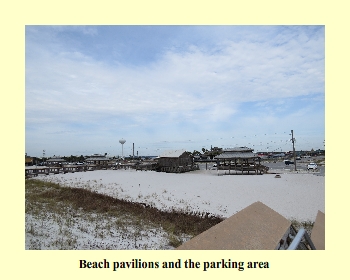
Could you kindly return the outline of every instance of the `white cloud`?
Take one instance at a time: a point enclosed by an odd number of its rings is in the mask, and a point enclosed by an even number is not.
[[[185,53],[167,53],[161,61],[157,61],[151,68],[137,68],[121,67],[113,69],[78,52],[70,53],[63,53],[59,56],[52,55],[49,61],[46,55],[44,61],[38,61],[27,68],[43,78],[36,77],[40,82],[40,86],[33,85],[29,90],[46,91],[49,82],[51,91],[64,96],[88,108],[92,106],[99,109],[114,109],[113,103],[120,101],[123,105],[122,110],[130,113],[140,109],[140,104],[137,105],[136,100],[144,104],[147,109],[156,110],[189,110],[195,106],[201,106],[213,101],[213,97],[220,102],[227,100],[247,101],[266,100],[273,98],[287,97],[323,91],[323,78],[324,60],[311,61],[307,59],[302,59],[298,53],[303,50],[296,49],[293,53],[288,53],[284,50],[248,43],[232,43],[216,54],[207,53],[195,48]],[[29,71],[27,75],[29,81],[34,78]],[[279,57],[278,52],[284,53],[284,57]],[[65,107],[66,103],[63,99],[61,104]],[[75,77],[74,81],[68,77]],[[88,99],[83,98],[88,95]]]
[[[225,38],[211,46],[189,44],[184,48],[168,48],[165,52],[157,54],[157,59],[145,65],[120,64],[109,63],[93,56],[82,48],[68,47],[57,37],[46,30],[42,45],[33,39],[41,35],[36,28],[28,29],[28,39],[26,43],[26,119],[27,127],[37,124],[50,126],[54,120],[63,124],[54,131],[72,131],[65,126],[71,122],[85,125],[100,123],[99,130],[122,124],[124,117],[129,122],[120,127],[138,128],[145,127],[156,134],[157,128],[151,128],[150,121],[155,121],[164,126],[172,126],[186,119],[186,125],[203,126],[203,130],[207,131],[205,126],[211,129],[219,122],[230,121],[231,116],[242,117],[238,113],[240,104],[246,102],[258,102],[265,105],[275,100],[318,93],[324,94],[324,35],[308,36],[307,31],[300,34],[294,30],[292,35],[286,29],[276,37],[271,30],[265,27],[265,33],[275,37],[266,40],[260,34],[242,36],[240,40],[232,40]],[[55,27],[59,33],[67,30],[98,37],[99,33],[96,27],[81,27],[77,28]],[[268,117],[263,122],[272,124],[277,121]],[[285,110],[282,103],[279,110]],[[252,123],[263,120],[250,120]],[[53,131],[46,127],[47,132]],[[220,31],[226,33],[225,28]],[[203,118],[207,123],[203,125]]]

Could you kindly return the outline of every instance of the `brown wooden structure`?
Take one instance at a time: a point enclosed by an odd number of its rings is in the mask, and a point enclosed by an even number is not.
[[[159,156],[158,160],[158,164],[157,171],[171,173],[179,173],[184,172],[191,171],[195,169],[193,158],[191,154],[185,150],[171,150],[173,151],[169,151],[165,152]]]
[[[52,166],[60,166],[67,163],[68,162],[64,159],[60,157],[53,157],[51,158],[47,160],[46,159],[45,165]]]
[[[317,250],[325,250],[325,213],[318,211],[316,218],[311,234],[311,238]]]
[[[25,166],[32,166],[33,165],[33,161],[34,161],[32,157],[27,157],[26,155],[25,160]]]
[[[25,178],[29,178],[38,176],[39,175],[59,174],[61,173],[65,174],[66,173],[72,173],[79,172],[92,171],[96,169],[96,165],[64,165],[60,167],[56,166],[47,166],[39,167],[33,166],[29,167],[25,167]]]
[[[103,155],[97,154],[93,154],[88,158],[84,161],[89,165],[93,165],[97,166],[94,168],[99,169],[107,169],[107,168],[109,165],[110,159]]]
[[[285,250],[288,246],[288,238],[290,231],[291,222],[274,210],[259,201],[252,204],[235,214],[198,235],[176,248],[178,250]]]
[[[158,165],[158,163],[153,161],[151,162],[143,162],[139,164],[135,165],[136,170],[146,171],[149,170],[156,170]]]
[[[51,173],[55,174],[59,174],[61,172],[62,168],[60,167],[26,167],[25,170],[25,176],[26,178],[35,177],[39,175],[48,175]]]
[[[237,147],[235,148],[225,149],[222,154],[215,157],[217,161],[217,170],[228,170],[228,174],[262,174],[268,172],[268,167],[261,165],[260,161],[260,157],[255,153],[253,153],[253,149],[246,147]]]

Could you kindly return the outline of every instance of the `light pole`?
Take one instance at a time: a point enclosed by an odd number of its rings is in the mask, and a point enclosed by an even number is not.
[[[294,145],[295,139],[293,136],[293,130],[291,130],[292,139],[291,139],[293,146],[293,150],[294,162],[295,172],[297,170],[296,166],[296,162],[295,147]]]

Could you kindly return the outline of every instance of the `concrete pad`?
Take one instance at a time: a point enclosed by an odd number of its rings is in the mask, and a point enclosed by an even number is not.
[[[319,211],[318,212],[316,218],[311,234],[311,239],[317,250],[325,250],[325,215],[323,212]]]
[[[237,213],[178,247],[177,250],[273,250],[279,248],[281,240],[285,243],[291,224],[291,222],[261,202],[255,202]]]

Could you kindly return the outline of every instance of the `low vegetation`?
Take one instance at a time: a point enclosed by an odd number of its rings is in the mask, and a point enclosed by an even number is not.
[[[26,249],[172,249],[180,245],[185,241],[197,235],[222,221],[224,219],[207,213],[181,212],[176,210],[168,211],[161,211],[149,205],[142,203],[138,203],[116,198],[81,188],[75,188],[63,187],[54,183],[28,179],[25,185],[26,190],[25,197],[26,227]]]
[[[300,222],[296,220],[292,220],[291,223],[293,227],[294,227],[296,231],[299,231],[300,228],[304,228],[306,232],[307,232],[310,237],[314,224],[314,222],[310,221],[306,221]]]

